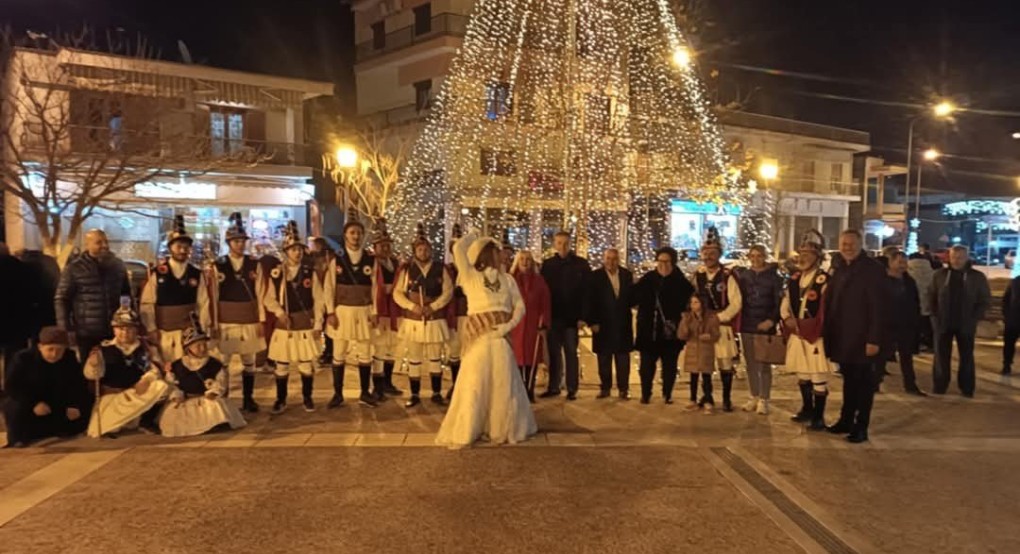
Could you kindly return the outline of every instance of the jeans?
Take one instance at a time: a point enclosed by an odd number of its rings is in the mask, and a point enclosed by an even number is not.
[[[755,361],[754,342],[754,335],[749,333],[741,333],[741,339],[747,370],[747,374],[750,391],[752,397],[768,400],[770,397],[772,382],[772,365],[770,364]]]
[[[956,330],[952,330],[938,333],[936,345],[936,357],[933,376],[933,391],[938,394],[943,394],[948,390],[951,374],[951,361],[952,345],[955,338],[959,354],[958,383],[960,391],[966,395],[973,395],[975,391],[975,364],[974,355],[975,337]]]
[[[598,354],[597,357],[600,385],[600,389],[605,392],[609,392],[612,388],[613,376],[612,367],[615,361],[616,373],[616,381],[618,392],[628,392],[630,373],[630,352],[620,352],[608,354]]]
[[[661,361],[662,369],[662,389],[663,397],[667,399],[671,398],[678,371],[678,358],[684,344],[676,341],[656,343],[640,352],[640,364],[639,371],[641,382],[641,389],[642,399],[647,399],[651,397],[657,362]]]
[[[577,392],[579,384],[578,332],[576,326],[549,328],[547,335],[549,354],[549,375],[548,392],[558,392],[564,375],[563,366],[565,360],[566,372],[566,386],[568,393]]]

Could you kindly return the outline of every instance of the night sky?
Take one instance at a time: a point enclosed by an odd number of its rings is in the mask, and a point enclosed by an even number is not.
[[[968,108],[1006,113],[996,116],[962,112],[950,123],[919,122],[914,140],[922,147],[933,146],[949,154],[938,169],[925,172],[925,184],[981,194],[1020,194],[1016,179],[1020,174],[1020,141],[1010,138],[1020,123],[1020,2],[999,0],[687,0],[692,6],[700,66],[706,75],[714,68],[720,72],[711,87],[723,102],[735,99],[738,88],[748,110],[869,131],[874,149],[901,161],[905,157],[907,122],[937,97],[947,97]],[[179,60],[176,42],[183,39],[196,63],[261,72],[335,81],[342,98],[353,95],[351,18],[341,0],[0,0],[0,20],[20,29],[51,31],[57,26],[71,30],[86,22],[99,29],[121,27],[128,33],[141,32],[161,46],[163,59]],[[780,70],[781,75],[766,74],[761,70]]]

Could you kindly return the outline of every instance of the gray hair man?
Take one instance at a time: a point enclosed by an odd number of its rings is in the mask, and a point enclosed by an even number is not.
[[[975,390],[975,372],[974,349],[977,326],[990,304],[991,294],[986,275],[972,267],[967,247],[958,245],[951,248],[948,267],[937,270],[932,280],[929,294],[935,338],[936,356],[933,377],[933,393],[946,394],[950,379],[952,346],[955,339],[959,353],[958,384],[961,393],[966,397],[973,397]]]

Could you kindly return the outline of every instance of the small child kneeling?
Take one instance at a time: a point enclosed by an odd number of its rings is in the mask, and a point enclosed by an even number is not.
[[[220,360],[209,356],[208,349],[209,337],[202,330],[194,316],[191,328],[185,330],[183,344],[185,352],[182,358],[174,362],[166,378],[172,385],[169,401],[164,408],[160,418],[161,435],[168,437],[179,437],[200,435],[226,423],[233,429],[244,427],[246,422],[239,410],[222,397],[227,388],[228,372]]]
[[[713,311],[707,310],[699,297],[696,295],[691,297],[689,308],[683,315],[677,331],[679,339],[686,341],[684,352],[684,368],[690,375],[690,403],[686,408],[693,411],[703,407],[705,414],[711,414],[714,406],[712,378],[716,363],[715,346],[720,337],[720,321]],[[703,397],[697,400],[697,392],[699,373],[701,377]]]

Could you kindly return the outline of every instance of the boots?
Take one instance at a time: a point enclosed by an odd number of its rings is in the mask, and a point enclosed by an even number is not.
[[[363,366],[359,366],[359,377],[361,392],[359,399],[359,404],[369,407],[375,407],[378,405],[374,396],[370,394],[371,374],[371,370],[370,366]]]
[[[446,400],[449,401],[452,399],[453,394],[460,368],[460,361],[450,362],[451,380],[451,386],[446,396]],[[532,393],[531,393],[533,398],[533,391]]]
[[[245,372],[242,375],[242,389],[243,393],[242,410],[248,413],[257,413],[259,410],[259,405],[253,400],[254,382],[255,373]]]
[[[821,431],[827,429],[824,420],[824,412],[827,400],[827,395],[814,395],[814,403],[811,421],[808,427],[810,430],[817,431]]]
[[[289,376],[282,377],[278,376],[276,378],[276,400],[271,411],[272,414],[280,414],[286,410],[287,405],[286,401],[288,392],[288,380]]]
[[[314,376],[310,375],[301,375],[303,404],[305,412],[314,412],[315,408],[312,396]]]
[[[385,379],[383,374],[374,374],[371,376],[373,388],[372,394],[378,403],[386,402],[385,387]]]
[[[812,419],[813,411],[814,397],[812,389],[812,385],[810,381],[798,381],[802,400],[802,407],[800,411],[790,419],[796,422],[807,422]]]
[[[345,365],[332,365],[332,374],[334,394],[327,406],[328,409],[334,409],[342,406],[344,402],[343,393],[343,386],[345,370]]]
[[[405,407],[410,408],[414,407],[420,404],[420,396],[421,382],[420,378],[409,378],[411,395],[408,401],[405,402]]]
[[[438,374],[430,374],[430,378],[432,393],[431,400],[433,403],[441,406],[446,405],[446,402],[441,391],[442,391],[442,373]]]
[[[404,392],[395,386],[393,382],[394,362],[390,361],[384,361],[383,364],[384,386],[384,392],[389,395],[396,396],[401,396]]]
[[[723,390],[722,394],[723,400],[723,412],[732,412],[733,410],[732,406],[731,395],[734,377],[734,371],[724,371],[720,373]]]

